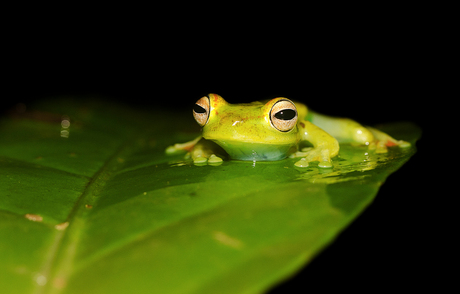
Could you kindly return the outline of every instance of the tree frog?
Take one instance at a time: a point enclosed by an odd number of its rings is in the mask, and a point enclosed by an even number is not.
[[[169,146],[166,150],[167,155],[186,150],[196,164],[219,163],[227,156],[233,159],[251,161],[272,161],[279,160],[289,157],[300,157],[295,165],[299,167],[308,167],[311,162],[318,161],[318,168],[332,168],[331,158],[338,155],[340,147],[339,142],[366,145],[380,153],[386,152],[389,146],[409,147],[410,143],[397,140],[379,130],[369,127],[365,127],[351,119],[326,116],[309,110],[306,105],[281,97],[275,98],[265,102],[255,102],[243,104],[230,104],[217,94],[209,94],[199,99],[193,107],[193,115],[196,121],[202,128],[202,135],[189,142]],[[312,147],[301,148],[302,142],[308,142]]]

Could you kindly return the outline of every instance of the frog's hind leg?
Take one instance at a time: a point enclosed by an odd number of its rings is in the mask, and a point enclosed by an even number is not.
[[[311,122],[323,129],[335,138],[341,143],[348,143],[362,145],[368,145],[370,150],[376,150],[377,153],[385,153],[389,151],[387,147],[398,146],[401,148],[405,148],[410,147],[410,143],[401,140],[397,140],[385,133],[374,128],[367,126],[366,127],[351,119],[347,118],[341,118],[328,116],[311,111],[310,110],[309,118]]]
[[[373,135],[375,140],[373,141],[369,147],[376,150],[376,153],[384,153],[388,152],[388,148],[387,147],[397,146],[401,148],[407,148],[411,146],[412,145],[408,142],[401,140],[397,140],[385,133],[379,130],[372,127],[366,126],[366,127]]]

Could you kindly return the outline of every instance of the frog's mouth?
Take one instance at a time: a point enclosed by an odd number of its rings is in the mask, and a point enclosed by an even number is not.
[[[276,144],[258,143],[246,142],[227,140],[211,140],[220,146],[229,154],[230,158],[234,159],[250,161],[274,161],[284,159],[292,153],[296,151],[295,145],[291,144]]]

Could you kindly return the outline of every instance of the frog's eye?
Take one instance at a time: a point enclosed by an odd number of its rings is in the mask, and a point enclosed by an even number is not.
[[[278,130],[283,132],[287,132],[293,129],[296,124],[297,120],[297,111],[294,103],[289,100],[278,100],[272,107],[270,114],[270,119],[273,126]]]
[[[209,117],[210,107],[209,97],[205,96],[204,96],[197,101],[193,108],[193,114],[195,119],[199,125],[203,127],[207,122]]]

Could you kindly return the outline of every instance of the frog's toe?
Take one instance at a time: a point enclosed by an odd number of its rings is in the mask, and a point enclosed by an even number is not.
[[[170,155],[180,152],[181,150],[175,147],[177,146],[173,145],[170,145],[172,146],[168,146],[165,150],[165,153],[168,155]]]
[[[213,154],[209,157],[208,162],[208,164],[213,165],[220,165],[223,161],[223,159],[219,157],[214,154]]]
[[[388,150],[387,145],[385,141],[377,141],[374,148],[375,148],[375,152],[378,154],[381,154],[388,153]]]
[[[387,153],[388,151],[388,147],[390,147],[390,148],[395,146],[401,148],[407,148],[411,147],[411,143],[401,140],[396,141],[394,140],[390,141],[390,140],[386,141],[378,141],[371,147],[370,145],[370,149],[374,149],[376,150],[376,153]]]
[[[203,164],[207,162],[209,160],[206,157],[198,156],[193,159],[195,165],[196,164]]]
[[[321,168],[332,168],[333,166],[331,162],[327,161],[321,161],[320,163],[319,161],[318,167]]]
[[[214,154],[212,154],[208,158],[204,156],[198,155],[199,156],[194,156],[193,161],[195,165],[199,166],[203,166],[207,164],[215,166],[218,165],[222,164],[223,160],[223,159],[219,157]]]
[[[309,165],[309,164],[306,158],[302,158],[294,164],[295,166],[305,168],[303,167],[308,167]]]
[[[407,148],[411,147],[411,143],[410,143],[406,141],[401,140],[399,141],[398,142],[398,146],[401,148]]]

